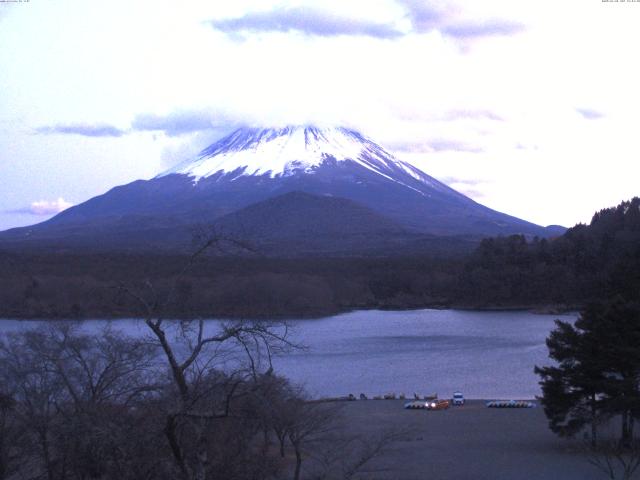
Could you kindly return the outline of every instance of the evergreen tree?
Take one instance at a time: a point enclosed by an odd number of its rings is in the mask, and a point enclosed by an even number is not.
[[[550,429],[561,436],[572,436],[590,425],[592,444],[597,441],[597,427],[601,413],[601,396],[603,379],[598,361],[600,345],[578,327],[566,322],[556,320],[556,328],[550,335],[546,342],[549,350],[549,356],[557,362],[558,366],[536,367],[534,371],[542,377],[541,384],[543,395],[542,403],[549,422]]]
[[[610,415],[620,415],[622,421],[621,440],[624,445],[630,444],[633,436],[633,427],[634,419],[640,417],[640,305],[636,302],[627,302],[618,296],[614,301],[603,304],[591,310],[589,315],[583,317],[577,325],[593,336],[595,341],[599,341],[602,374],[604,381],[602,386],[603,394],[603,410]]]
[[[640,417],[640,305],[618,297],[611,301],[591,305],[584,310],[574,325],[556,320],[556,328],[547,340],[550,357],[557,362],[556,366],[536,367],[534,371],[541,376],[542,402],[552,431],[562,436],[572,436],[590,424],[593,445],[597,438],[597,425],[600,421],[619,415],[622,421],[621,440],[623,444],[629,444],[633,436],[634,419]]]

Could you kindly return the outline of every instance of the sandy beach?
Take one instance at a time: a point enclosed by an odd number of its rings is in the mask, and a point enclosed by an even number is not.
[[[587,480],[607,478],[588,462],[586,455],[581,453],[582,441],[560,439],[547,428],[547,421],[542,408],[522,409],[501,409],[487,408],[484,401],[478,400],[467,401],[466,405],[441,411],[404,410],[402,400],[369,400],[365,401],[346,402],[343,411],[349,430],[366,435],[376,435],[385,430],[410,430],[390,446],[386,454],[372,462],[363,478],[416,480],[420,479],[529,480],[540,479]]]

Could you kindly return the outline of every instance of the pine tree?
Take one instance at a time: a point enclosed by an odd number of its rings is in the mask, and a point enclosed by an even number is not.
[[[626,445],[632,441],[634,419],[640,417],[640,305],[618,297],[611,301],[591,305],[584,310],[574,325],[556,320],[556,328],[547,340],[550,357],[557,362],[556,366],[536,367],[535,372],[541,376],[542,402],[552,431],[562,436],[573,436],[590,424],[592,444],[596,444],[598,422],[620,415],[622,422],[620,441]]]
[[[557,321],[555,329],[547,340],[550,357],[558,362],[558,366],[540,367],[535,368],[536,373],[540,375],[543,395],[542,403],[549,422],[550,429],[561,436],[573,436],[590,424],[592,444],[597,441],[597,425],[601,417],[601,394],[603,380],[598,362],[600,346],[581,330],[568,322]]]

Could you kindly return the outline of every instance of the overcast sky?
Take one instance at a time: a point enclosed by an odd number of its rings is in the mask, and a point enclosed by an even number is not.
[[[21,3],[0,3],[0,229],[36,223],[73,204],[80,203],[119,184],[150,177],[187,158],[238,125],[269,126],[308,123],[349,126],[364,133],[396,155],[487,206],[542,225],[588,222],[595,211],[640,194],[639,155],[640,70],[638,66],[640,3],[593,0],[435,0],[209,1],[111,0],[107,2],[32,0]]]

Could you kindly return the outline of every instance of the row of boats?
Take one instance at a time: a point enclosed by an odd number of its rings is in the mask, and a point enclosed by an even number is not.
[[[404,393],[397,395],[394,393],[388,393],[383,395],[376,395],[371,398],[374,400],[395,400],[397,399],[404,400],[407,398]],[[421,396],[414,392],[414,400],[438,400],[438,396],[436,392],[435,394]],[[353,401],[357,399],[354,394],[350,394],[346,397],[340,397],[333,400],[346,400]],[[359,397],[360,400],[368,400],[369,398],[362,392]]]
[[[448,409],[451,403],[447,400],[440,400],[436,399],[427,401],[416,400],[406,403],[404,406],[405,409],[418,409],[437,410]]]
[[[445,400],[425,401],[415,400],[405,404],[404,409],[421,409],[434,410],[447,409],[451,405],[449,401]],[[487,408],[533,408],[537,406],[534,402],[523,400],[494,400],[486,403]]]
[[[490,408],[533,408],[537,405],[535,403],[530,401],[508,400],[496,400],[487,402],[486,406]]]

